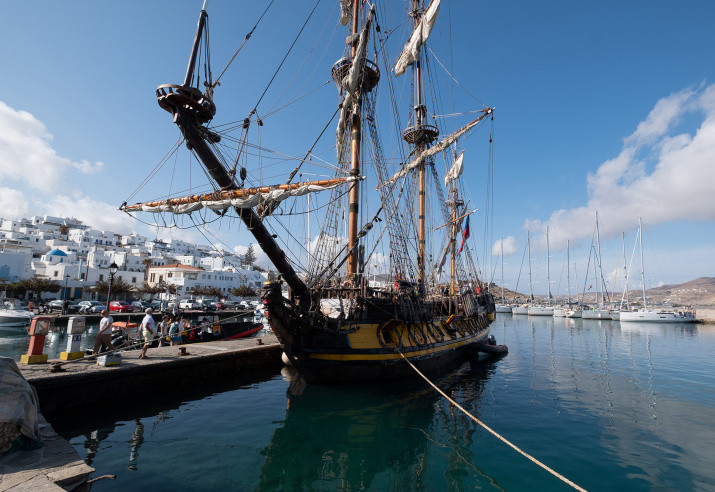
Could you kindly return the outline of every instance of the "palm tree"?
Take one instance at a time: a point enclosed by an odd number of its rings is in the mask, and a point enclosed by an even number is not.
[[[152,266],[153,262],[154,261],[150,258],[145,258],[145,259],[141,261],[145,268],[145,282],[149,281],[148,280],[148,271],[151,266]]]

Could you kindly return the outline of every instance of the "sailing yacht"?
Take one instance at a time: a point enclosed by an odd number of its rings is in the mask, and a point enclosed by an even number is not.
[[[549,239],[549,228],[547,225],[546,232],[547,258],[547,306],[539,305],[534,305],[528,308],[528,316],[554,316],[554,309],[551,305],[552,296],[550,288],[551,283],[550,278],[550,262]]]
[[[672,323],[695,322],[695,316],[693,312],[689,310],[678,311],[668,310],[655,310],[647,308],[647,300],[645,287],[644,260],[642,234],[642,218],[639,218],[639,222],[638,239],[640,244],[641,266],[641,277],[643,301],[643,308],[637,311],[624,311],[620,313],[620,322],[640,322],[663,323]]]
[[[503,248],[503,243],[504,239],[502,236],[501,241],[501,288],[501,303],[496,303],[496,313],[512,313],[512,306],[505,302],[504,293],[504,270],[503,261],[504,257]]]
[[[598,212],[596,210],[595,216],[596,248],[592,248],[594,255],[594,274],[596,289],[597,306],[589,309],[582,309],[581,316],[584,319],[611,320],[610,310],[604,308],[605,284],[603,281],[603,276],[601,263],[600,244],[600,236],[598,216]]]
[[[533,294],[532,275],[531,262],[530,239],[530,233],[531,232],[527,231],[527,245],[528,257],[529,279],[529,302],[525,304],[517,305],[512,306],[512,315],[527,315],[532,302],[534,298]],[[523,264],[523,258],[522,260],[522,266]]]
[[[572,305],[570,291],[570,240],[567,240],[567,256],[566,260],[567,272],[567,306],[559,306],[554,308],[554,317],[581,318],[581,310],[576,308]]]

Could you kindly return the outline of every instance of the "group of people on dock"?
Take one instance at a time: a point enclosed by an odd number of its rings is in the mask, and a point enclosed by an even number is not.
[[[211,341],[214,337],[212,324],[205,316],[197,327],[192,325],[187,318],[181,315],[172,316],[167,314],[162,316],[162,322],[156,323],[153,317],[153,308],[147,308],[139,327],[141,348],[140,360],[147,358],[147,350],[153,344],[154,339],[158,338],[158,346],[164,346],[168,343],[172,346],[184,343]],[[102,317],[94,344],[93,353],[98,353],[105,347],[112,351],[121,347],[115,347],[113,340],[116,336],[117,327],[113,330],[114,320],[106,309],[101,312]]]

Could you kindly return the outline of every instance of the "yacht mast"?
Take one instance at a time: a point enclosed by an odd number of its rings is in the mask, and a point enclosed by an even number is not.
[[[600,282],[598,273],[596,277],[597,287],[597,302],[599,307],[603,307],[604,302],[605,302],[603,289],[600,289],[598,284],[604,280],[603,279],[602,269],[601,262],[600,241],[600,237],[598,221],[598,213],[596,210],[595,214],[596,218],[596,229],[597,259],[598,271],[600,274]],[[599,290],[601,290],[601,300],[602,301],[598,302],[598,294]]]
[[[643,296],[643,309],[646,310],[646,293],[644,271],[644,264],[643,247],[642,222],[642,218],[639,217],[639,234],[640,242],[641,264],[642,290]]]
[[[567,239],[567,296],[568,300],[567,303],[570,310],[571,303],[570,294],[570,240]]]
[[[504,238],[502,236],[501,243],[501,292],[502,304],[506,303],[505,302],[504,297],[504,278],[503,257],[503,242]]]
[[[550,257],[549,242],[549,228],[547,225],[546,231],[547,253],[547,290],[548,294],[547,301],[547,305],[551,307],[551,297],[552,297],[550,289],[550,260],[549,255]]]
[[[528,230],[527,233],[527,245],[528,251],[529,273],[529,283],[530,295],[529,304],[531,304],[534,298],[533,293],[532,279],[531,262],[530,238],[530,234]]]
[[[628,296],[628,273],[626,253],[625,244],[625,234],[626,233],[622,232],[622,245],[624,257],[624,286],[625,304],[627,308],[629,303]],[[621,305],[621,310],[623,307]]]

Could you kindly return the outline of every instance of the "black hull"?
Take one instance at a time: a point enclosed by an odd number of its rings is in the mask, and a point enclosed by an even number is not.
[[[485,308],[477,309],[472,315],[424,317],[420,322],[407,322],[386,313],[385,305],[374,311],[364,311],[361,321],[352,321],[348,318],[329,318],[315,312],[307,312],[287,302],[268,296],[266,304],[266,316],[286,355],[308,384],[354,383],[419,377],[404,359],[408,359],[422,372],[433,375],[452,371],[468,360],[476,347],[486,342],[494,313]]]

